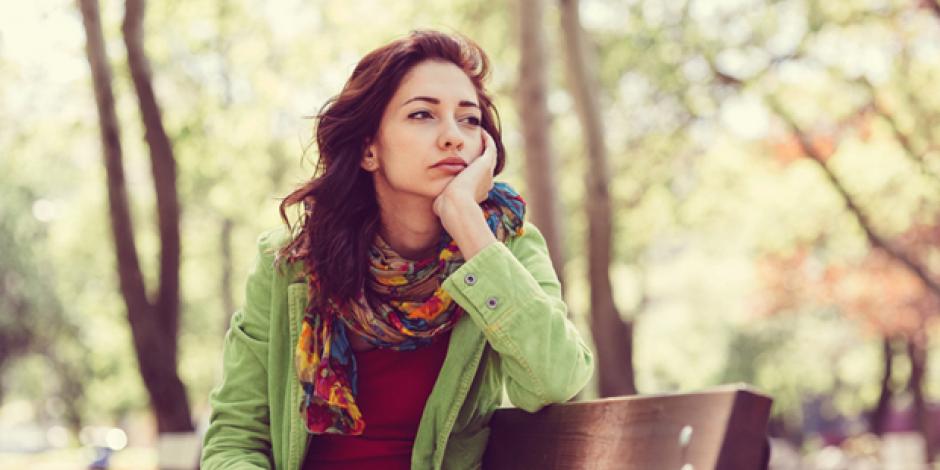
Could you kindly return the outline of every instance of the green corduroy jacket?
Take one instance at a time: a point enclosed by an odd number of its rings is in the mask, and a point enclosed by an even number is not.
[[[542,234],[527,221],[524,234],[506,243],[491,243],[447,278],[442,286],[466,312],[453,329],[445,360],[423,411],[412,452],[412,469],[479,469],[489,434],[488,420],[502,400],[504,386],[512,405],[533,413],[547,404],[568,401],[587,383],[593,372],[593,354],[567,316],[567,309]],[[287,241],[287,231],[279,229],[264,233],[258,240],[259,254],[247,281],[245,307],[234,313],[223,347],[223,381],[210,393],[211,418],[203,441],[202,470],[271,469],[298,470],[302,465],[310,438],[317,438],[306,432],[299,410],[303,392],[295,372],[293,354],[308,297],[298,264],[275,270],[274,252]]]

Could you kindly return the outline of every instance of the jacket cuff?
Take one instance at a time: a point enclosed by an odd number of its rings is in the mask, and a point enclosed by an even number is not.
[[[540,292],[540,288],[525,268],[504,243],[496,242],[484,248],[449,276],[442,285],[444,289],[475,321],[479,325],[493,329],[508,315],[519,310],[532,300],[534,295]]]

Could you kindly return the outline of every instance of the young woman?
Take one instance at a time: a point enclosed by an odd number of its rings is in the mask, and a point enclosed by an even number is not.
[[[371,52],[360,61],[340,94],[327,103],[318,115],[316,133],[320,157],[315,176],[281,202],[281,213],[287,227],[260,236],[257,263],[247,281],[245,307],[234,314],[224,347],[224,379],[209,397],[213,410],[204,441],[201,469],[396,469],[479,468],[489,434],[488,421],[505,393],[515,406],[533,412],[548,404],[570,400],[585,384],[593,373],[593,355],[569,320],[543,237],[525,218],[525,202],[510,186],[492,181],[506,162],[495,109],[483,86],[489,61],[476,43],[462,37],[431,31],[418,31]],[[285,211],[296,204],[304,210],[292,228]]]

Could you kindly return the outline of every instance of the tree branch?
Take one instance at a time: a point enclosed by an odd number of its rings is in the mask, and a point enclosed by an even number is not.
[[[893,135],[904,151],[909,160],[918,170],[923,176],[932,181],[935,185],[940,186],[940,176],[930,171],[921,155],[915,150],[911,141],[910,137],[903,132],[894,116],[889,112],[878,98],[876,88],[865,78],[863,77],[857,81],[867,88],[872,97],[873,108],[878,115],[887,121],[891,128]]]
[[[160,255],[159,284],[156,302],[156,314],[161,317],[160,329],[175,352],[179,320],[179,273],[181,244],[179,229],[180,208],[176,191],[176,168],[172,147],[163,125],[160,111],[152,85],[151,69],[143,44],[143,28],[145,8],[145,0],[127,0],[122,31],[127,50],[130,72],[137,96],[145,131],[145,139],[148,145],[155,190],[161,248]]]
[[[139,262],[127,194],[119,124],[115,108],[115,101],[112,90],[112,72],[107,56],[97,0],[80,0],[79,5],[83,20],[86,37],[86,52],[91,71],[98,113],[106,174],[112,233],[115,242],[117,267],[120,287],[129,312],[146,311],[151,308],[147,297]]]
[[[793,118],[780,104],[773,96],[767,96],[767,102],[769,106],[781,119],[797,138],[802,150],[812,161],[816,162],[832,186],[840,196],[849,211],[854,217],[871,245],[881,249],[906,267],[919,278],[934,295],[940,298],[940,284],[920,265],[900,250],[894,247],[885,239],[876,233],[871,222],[866,214],[862,211],[842,184],[826,163],[824,158],[813,145],[808,137],[798,126]]]

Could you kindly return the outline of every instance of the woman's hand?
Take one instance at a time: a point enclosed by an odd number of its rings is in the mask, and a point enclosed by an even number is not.
[[[487,226],[479,204],[485,200],[493,185],[497,151],[495,143],[489,133],[482,129],[485,150],[451,181],[434,201],[432,207],[435,214],[441,219],[443,227],[457,243],[465,259],[469,260],[474,254],[489,244],[496,241],[495,237]]]
[[[470,162],[468,166],[454,178],[434,201],[434,211],[440,218],[441,214],[440,205],[464,198],[469,198],[478,203],[483,202],[492,188],[494,179],[493,174],[497,160],[497,152],[495,144],[489,133],[481,128],[483,143],[483,153]]]

